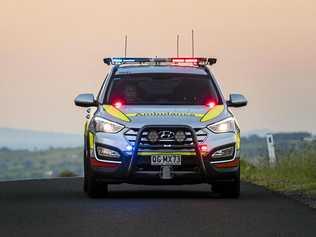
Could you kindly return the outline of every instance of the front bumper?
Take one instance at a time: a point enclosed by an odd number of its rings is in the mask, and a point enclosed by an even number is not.
[[[150,152],[144,155],[143,152],[135,148],[139,142],[139,136],[133,151],[127,150],[130,145],[129,141],[123,136],[125,131],[120,134],[110,135],[102,133],[96,133],[94,141],[93,151],[90,150],[90,156],[91,168],[97,178],[108,183],[124,183],[147,184],[183,184],[206,183],[212,183],[220,181],[230,181],[239,178],[239,150],[236,145],[236,136],[234,133],[220,134],[215,134],[209,131],[206,137],[202,142],[198,142],[195,136],[194,140],[194,147],[193,152],[186,153],[181,150],[183,153],[182,159],[183,163],[179,166],[172,166],[171,171],[172,179],[161,179],[161,167],[157,166],[151,166],[150,161]],[[211,155],[220,148],[227,146],[234,146],[235,150],[234,155],[226,159],[216,160],[211,160]],[[118,152],[120,155],[119,159],[114,159],[104,160],[97,156],[96,149],[98,145]],[[209,149],[205,154],[201,154],[198,148],[199,144],[206,144]],[[158,152],[169,153],[179,152],[179,150],[158,150]],[[195,133],[190,127],[186,126],[194,135]]]

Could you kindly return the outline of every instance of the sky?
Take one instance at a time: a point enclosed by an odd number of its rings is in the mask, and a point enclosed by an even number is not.
[[[233,110],[244,132],[260,129],[267,129],[275,131],[308,131],[316,133],[316,95],[316,2],[312,0],[263,0],[259,1],[247,0],[233,1],[187,0],[80,1],[82,0],[53,1],[41,0],[0,0],[0,127],[24,128],[47,131],[79,133],[83,131],[84,109],[73,106],[73,99],[78,93],[98,92],[107,70],[101,59],[111,56],[122,56],[124,51],[124,34],[128,35],[128,56],[153,56],[170,57],[176,55],[176,34],[180,35],[180,56],[190,56],[191,52],[190,47],[191,29],[195,29],[196,55],[201,56],[218,57],[218,63],[212,67],[226,97],[233,92],[243,93],[249,99],[249,106]]]

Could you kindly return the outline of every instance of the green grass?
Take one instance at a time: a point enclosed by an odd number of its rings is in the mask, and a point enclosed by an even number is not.
[[[300,192],[311,195],[316,195],[316,155],[315,142],[307,145],[304,148],[297,151],[293,151],[286,154],[282,154],[277,165],[274,167],[269,167],[267,163],[263,161],[258,165],[254,166],[246,161],[242,161],[241,166],[241,176],[242,180],[264,186],[272,190],[284,192]]]

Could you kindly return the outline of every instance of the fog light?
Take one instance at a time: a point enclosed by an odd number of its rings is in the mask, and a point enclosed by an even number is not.
[[[175,135],[175,138],[176,142],[181,143],[185,141],[186,137],[185,132],[181,130],[179,131],[177,131]]]
[[[227,148],[221,149],[217,151],[212,154],[212,158],[220,158],[233,156],[234,152],[234,147],[232,146],[233,147],[229,147]]]
[[[101,147],[99,147],[101,146],[97,147],[97,152],[98,156],[106,157],[119,158],[120,156],[121,155],[117,152],[113,150],[107,148]]]
[[[150,141],[148,142],[155,143],[158,141],[159,136],[157,131],[153,130],[151,131],[149,131],[147,137],[147,139]]]

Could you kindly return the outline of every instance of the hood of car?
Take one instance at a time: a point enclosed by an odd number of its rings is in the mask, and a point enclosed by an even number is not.
[[[146,125],[188,125],[194,127],[201,127],[203,124],[212,122],[225,115],[225,105],[216,105],[212,108],[205,106],[179,106],[159,105],[155,106],[141,105],[125,105],[118,108],[111,105],[103,105],[102,108],[103,108],[104,116],[109,119],[122,123],[129,127],[139,128]]]

